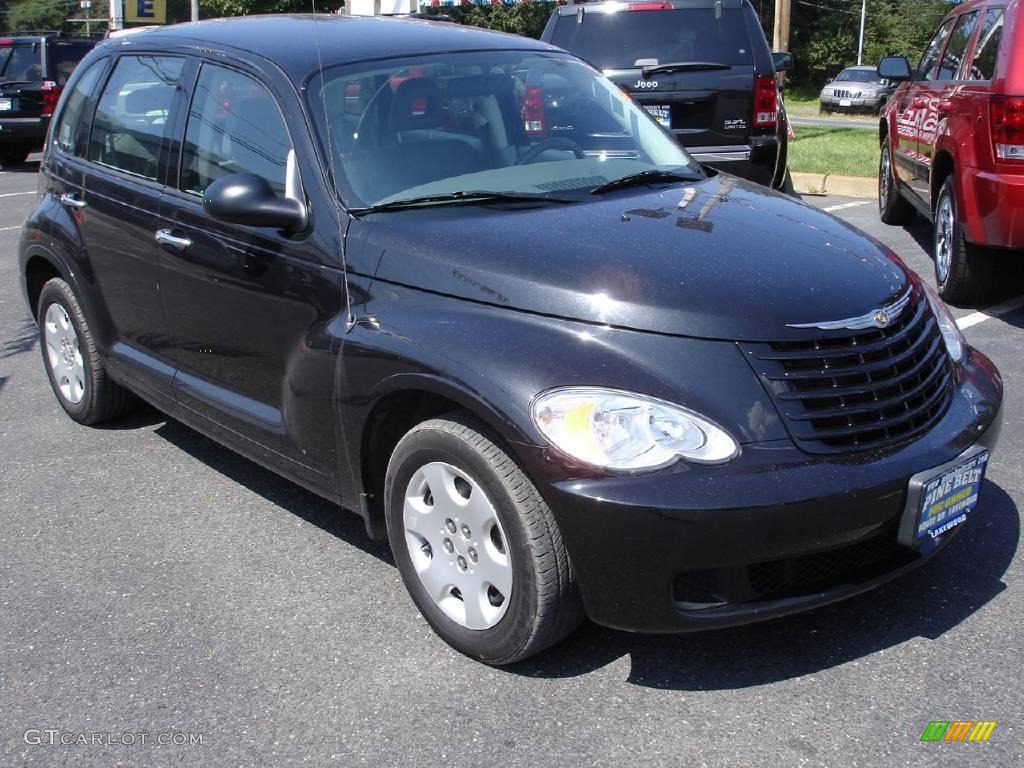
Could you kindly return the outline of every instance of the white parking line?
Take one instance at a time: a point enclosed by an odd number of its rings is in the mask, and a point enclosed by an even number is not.
[[[4,231],[19,230],[21,229],[21,226],[11,226],[9,227],[0,227],[0,231]]]
[[[869,204],[873,201],[867,200],[857,201],[828,207],[821,209],[826,212],[832,212],[868,204]]]
[[[35,190],[23,192],[8,193],[0,194],[0,198],[5,198],[15,196],[20,196],[25,195],[36,194]]]
[[[1024,297],[1017,297],[981,311],[976,311],[957,320],[958,327],[962,330],[971,327],[987,320],[1013,311],[1024,306]]]

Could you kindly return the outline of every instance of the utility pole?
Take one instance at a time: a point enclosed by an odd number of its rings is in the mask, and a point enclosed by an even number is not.
[[[775,0],[775,10],[773,32],[773,51],[789,51],[790,33],[791,0]]]
[[[123,11],[122,0],[109,0],[109,30],[119,30],[123,28]]]
[[[861,15],[859,39],[857,63],[858,65],[862,65],[866,16],[866,0],[862,0],[862,11]]]
[[[91,33],[91,17],[90,19],[91,0],[80,0],[80,8],[84,9],[86,13],[85,21],[86,27],[86,34],[88,37]]]
[[[190,5],[190,12],[191,21],[195,22],[199,20],[199,0],[191,0]]]

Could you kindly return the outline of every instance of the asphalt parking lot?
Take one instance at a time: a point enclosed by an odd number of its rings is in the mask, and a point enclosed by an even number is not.
[[[1019,553],[1020,509],[1024,504],[1024,298],[1024,279],[1010,274],[994,307],[955,308],[969,341],[991,357],[1003,373],[1006,390],[1002,444],[991,464],[980,508],[944,553],[908,577],[844,603],[756,626],[687,636],[642,637],[587,625],[562,645],[513,669],[490,669],[451,652],[415,612],[385,546],[367,539],[360,521],[150,409],[100,430],[80,427],[64,416],[49,390],[16,272],[16,242],[21,223],[34,204],[35,164],[0,175],[0,766],[249,766],[322,765],[571,766],[581,765],[784,766],[1024,765],[1024,642],[1024,561]],[[902,229],[880,225],[873,202],[831,198],[806,198],[883,241],[931,281],[926,225]],[[998,724],[988,743],[921,743],[920,734],[931,720],[995,720]],[[133,737],[134,744],[48,744],[46,729],[72,735],[99,733]],[[202,744],[142,744],[137,734],[201,736]]]

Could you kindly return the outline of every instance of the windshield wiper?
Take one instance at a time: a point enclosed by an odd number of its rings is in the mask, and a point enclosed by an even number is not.
[[[642,67],[641,74],[646,78],[653,74],[676,72],[724,70],[731,69],[731,65],[713,62],[709,62],[693,61],[694,62],[681,62],[667,63]]]
[[[595,195],[621,188],[632,186],[638,186],[657,182],[696,181],[700,180],[704,177],[693,174],[687,174],[674,171],[656,170],[646,170],[636,173],[627,175],[596,186],[591,190],[590,194]]]
[[[13,85],[27,84],[33,82],[28,80],[4,80],[0,82],[0,86]]]
[[[473,204],[508,201],[513,202],[533,202],[568,203],[577,202],[577,199],[554,197],[547,194],[519,192],[473,191],[458,191],[454,192],[416,197],[384,202],[364,207],[348,209],[354,215],[436,205],[453,204]]]

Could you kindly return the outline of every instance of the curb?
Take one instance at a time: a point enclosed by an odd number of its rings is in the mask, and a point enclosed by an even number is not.
[[[877,196],[877,177],[865,177],[810,173],[803,173],[791,172],[795,191],[802,194],[837,195],[865,198],[873,198]]]

